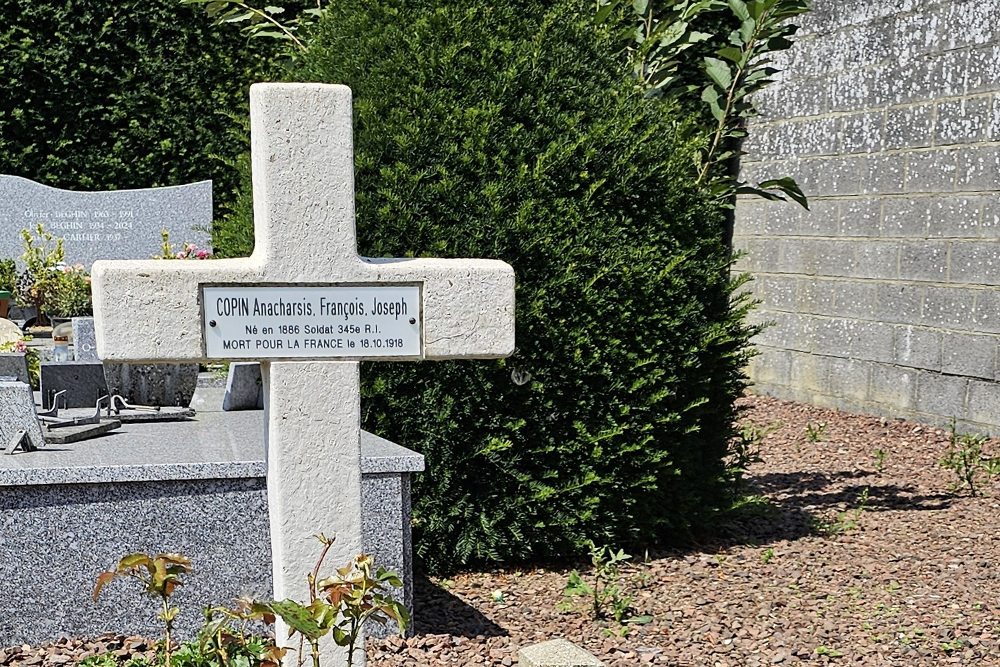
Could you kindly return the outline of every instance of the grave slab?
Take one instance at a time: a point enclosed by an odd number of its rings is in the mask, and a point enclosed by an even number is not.
[[[76,361],[98,361],[96,350],[96,338],[94,330],[94,320],[90,317],[84,318],[72,318],[72,323],[74,355]]]
[[[197,385],[199,368],[197,364],[146,364],[120,363],[105,361],[104,372],[108,390],[113,395],[120,395],[129,403],[135,405],[169,407],[189,407]]]
[[[223,405],[223,410],[228,411],[253,410],[263,409],[264,403],[263,385],[260,366],[259,362],[234,362],[230,364]]]
[[[69,426],[57,428],[45,428],[43,432],[45,440],[48,444],[69,444],[99,437],[104,435],[121,427],[122,421],[111,419],[102,419],[99,423],[75,426]]]
[[[32,447],[37,449],[45,446],[45,442],[40,425],[37,419],[33,393],[29,385],[21,382],[0,380],[0,447],[4,447],[6,453],[10,453],[11,449],[14,445],[13,441],[18,433],[24,431]]]
[[[199,413],[191,422],[128,424],[102,438],[11,456],[0,456],[0,523],[13,529],[0,545],[0,578],[8,584],[0,588],[0,608],[10,612],[0,616],[0,645],[47,641],[62,635],[96,635],[113,626],[137,634],[156,635],[158,621],[148,611],[148,601],[124,585],[110,588],[96,606],[89,598],[95,576],[127,552],[177,550],[195,558],[196,576],[180,591],[179,637],[190,638],[199,626],[202,606],[227,602],[242,594],[271,597],[271,580],[262,412],[222,412],[222,388],[200,388],[193,402]],[[413,590],[410,554],[398,550],[410,544],[409,495],[393,495],[391,487],[408,490],[411,474],[424,468],[423,456],[370,433],[361,432],[361,478],[363,548],[376,562],[400,574],[404,581],[403,599],[411,605]],[[73,534],[79,550],[39,550],[36,541],[58,519],[60,534]],[[59,568],[68,575],[53,583],[45,572]],[[87,410],[65,410],[67,416],[85,415]]]
[[[26,384],[30,384],[30,377],[27,359],[25,353],[0,353],[0,377],[13,377],[18,381]]]
[[[100,361],[68,361],[66,362],[42,362],[40,384],[42,396],[42,407],[48,410],[51,406],[51,398],[56,392],[65,391],[65,403],[60,405],[70,408],[94,408],[99,398],[109,392],[105,379],[104,367]]]
[[[39,222],[56,236],[64,239],[66,261],[71,264],[81,263],[88,268],[98,259],[124,259],[147,258],[158,255],[162,247],[161,230],[168,230],[174,243],[192,242],[202,247],[209,247],[211,237],[203,230],[212,228],[212,182],[208,181],[160,188],[90,192],[69,191],[50,187],[21,177],[0,175],[0,257],[20,257],[22,253],[20,231],[26,228],[32,231]]]

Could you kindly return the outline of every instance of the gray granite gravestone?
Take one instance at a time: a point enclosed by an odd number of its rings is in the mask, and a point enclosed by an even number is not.
[[[208,181],[170,187],[115,191],[81,192],[52,188],[21,177],[0,175],[0,257],[19,258],[23,252],[19,230],[32,229],[39,223],[56,236],[64,239],[66,261],[70,264],[80,263],[89,268],[96,259],[141,259],[159,254],[161,247],[161,230],[167,229],[174,243],[192,242],[201,247],[209,247],[212,218],[212,183]]]
[[[113,395],[120,395],[129,403],[134,405],[168,407],[189,407],[197,385],[199,365],[181,363],[161,364],[104,363],[104,374],[109,392]]]
[[[255,410],[263,409],[263,388],[260,362],[234,362],[230,364],[223,404],[223,411]]]
[[[40,384],[43,408],[47,409],[51,407],[51,398],[56,392],[65,391],[65,403],[59,407],[74,408],[94,408],[99,397],[108,393],[108,388],[105,378],[104,367],[100,361],[71,361],[67,362],[42,362]]]
[[[30,384],[30,378],[27,358],[24,353],[0,353],[0,378],[14,378],[18,381],[26,384]]]
[[[45,443],[40,424],[37,418],[33,394],[29,385],[21,382],[0,380],[0,447],[4,447],[6,452],[10,452],[12,447],[16,445],[18,433],[24,431],[33,448],[43,447]]]
[[[74,357],[76,361],[97,361],[95,329],[94,328],[94,321],[92,317],[84,317],[82,318],[72,318]]]

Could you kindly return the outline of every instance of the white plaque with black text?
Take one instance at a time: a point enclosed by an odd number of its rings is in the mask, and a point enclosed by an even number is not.
[[[415,285],[375,286],[292,286],[202,287],[206,357],[216,359],[313,358],[418,358],[422,356],[420,287]]]

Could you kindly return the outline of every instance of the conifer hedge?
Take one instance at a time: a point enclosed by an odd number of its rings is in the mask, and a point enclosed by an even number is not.
[[[0,99],[0,173],[23,176],[56,187],[75,189],[114,189],[168,185],[213,178],[217,202],[227,202],[239,180],[225,163],[245,151],[233,118],[246,115],[248,86],[271,70],[277,47],[264,41],[249,47],[235,27],[225,30],[212,27],[196,9],[180,5],[177,0],[63,0],[54,3],[35,0],[0,0],[0,79],[4,91]]]
[[[592,23],[592,4],[581,0],[490,2],[486,0],[387,0],[377,3],[333,3],[292,79],[348,84],[354,90],[357,215],[360,249],[370,256],[492,257],[510,262],[517,274],[517,352],[507,360],[368,365],[364,370],[363,420],[366,427],[425,454],[428,471],[416,476],[413,498],[417,555],[430,570],[575,555],[590,541],[634,548],[683,535],[727,499],[724,460],[751,332],[742,322],[745,304],[734,298],[721,208],[692,186],[693,136],[675,107],[643,100],[627,78],[612,35]],[[245,213],[228,220],[230,239],[251,223]]]

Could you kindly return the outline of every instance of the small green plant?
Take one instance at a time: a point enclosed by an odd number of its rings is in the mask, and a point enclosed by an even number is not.
[[[870,487],[865,487],[860,493],[855,506],[837,514],[834,520],[813,517],[811,524],[814,531],[820,534],[830,536],[838,535],[857,530],[864,512],[868,509],[870,497]]]
[[[806,440],[811,443],[816,443],[821,441],[824,439],[828,425],[825,421],[815,423],[811,422],[807,424],[805,434],[806,432]]]
[[[254,7],[255,3],[244,2],[240,0],[179,0],[186,5],[204,5],[207,16],[212,20],[214,25],[239,24],[242,32],[248,39],[267,38],[287,42],[290,48],[288,55],[294,57],[306,50],[306,44],[301,38],[301,31],[311,26],[322,17],[324,11],[321,0],[316,0],[316,7],[304,9],[298,16],[285,19],[282,15],[287,11],[284,7],[268,4],[263,7]]]
[[[887,455],[886,451],[881,448],[874,449],[872,454],[874,459],[875,459],[876,471],[880,473],[884,471]]]
[[[839,657],[843,657],[844,653],[838,649],[832,648],[827,647],[822,645],[816,647],[815,652],[817,656]]]
[[[11,259],[0,260],[0,291],[6,291],[12,294],[16,293],[17,279],[16,263]]]
[[[337,645],[347,648],[347,666],[352,667],[360,631],[369,619],[381,624],[395,620],[402,634],[409,622],[409,614],[405,607],[389,595],[388,587],[401,588],[402,583],[398,576],[380,567],[376,568],[370,556],[361,554],[332,576],[320,579],[319,571],[335,539],[321,534],[316,536],[323,547],[313,570],[307,577],[309,600],[306,604],[291,599],[249,604],[247,614],[261,617],[267,622],[277,615],[289,626],[292,635],[297,634],[310,645],[313,667],[320,667],[320,640],[329,635]]]
[[[591,559],[593,567],[593,583],[588,583],[576,569],[570,573],[564,592],[564,596],[577,596],[590,598],[591,612],[595,620],[611,619],[620,624],[645,624],[653,621],[651,616],[633,614],[632,597],[626,594],[621,579],[621,567],[631,560],[631,556],[620,549],[616,551],[606,546],[598,547],[591,543]]]
[[[29,229],[21,229],[21,235],[24,251],[22,257],[25,266],[25,270],[18,282],[16,294],[18,304],[24,307],[35,307],[40,323],[46,312],[46,305],[55,293],[60,272],[59,268],[64,260],[64,248],[63,239],[55,237],[39,222],[33,235]]]
[[[180,250],[174,251],[168,230],[164,229],[161,232],[161,249],[160,254],[153,257],[155,259],[176,259],[199,260],[211,259],[213,255],[212,251],[204,248],[199,248],[196,244],[187,242],[183,243]]]
[[[728,453],[725,460],[727,475],[736,487],[741,487],[744,481],[744,477],[751,465],[763,462],[760,453],[760,447],[765,437],[780,428],[780,424],[774,424],[763,427],[751,421],[747,421],[741,425],[735,436],[730,440]]]
[[[0,353],[21,353],[25,354],[32,387],[36,389],[39,387],[40,379],[40,367],[41,361],[37,349],[28,346],[27,343],[32,338],[26,335],[22,340],[0,343]]]
[[[46,314],[52,317],[68,318],[89,316],[93,314],[91,283],[90,276],[82,265],[59,267],[53,274],[53,282],[51,292],[45,306]]]
[[[950,487],[953,493],[964,487],[972,497],[979,495],[980,480],[988,481],[1000,474],[1000,456],[988,456],[984,451],[984,446],[989,439],[985,436],[974,434],[958,434],[954,419],[950,426],[949,450],[939,462],[940,466],[953,472],[959,480]]]
[[[773,548],[766,548],[761,554],[761,560],[762,564],[768,564],[774,557],[775,553]]]
[[[114,569],[99,574],[92,598],[97,600],[103,587],[116,578],[123,577],[135,579],[143,585],[147,594],[159,599],[162,608],[157,617],[164,623],[164,637],[163,641],[164,665],[171,667],[172,630],[174,621],[179,609],[171,604],[171,598],[177,587],[182,584],[181,576],[192,572],[191,561],[183,555],[172,553],[161,553],[153,556],[143,553],[134,553],[122,558]]]

